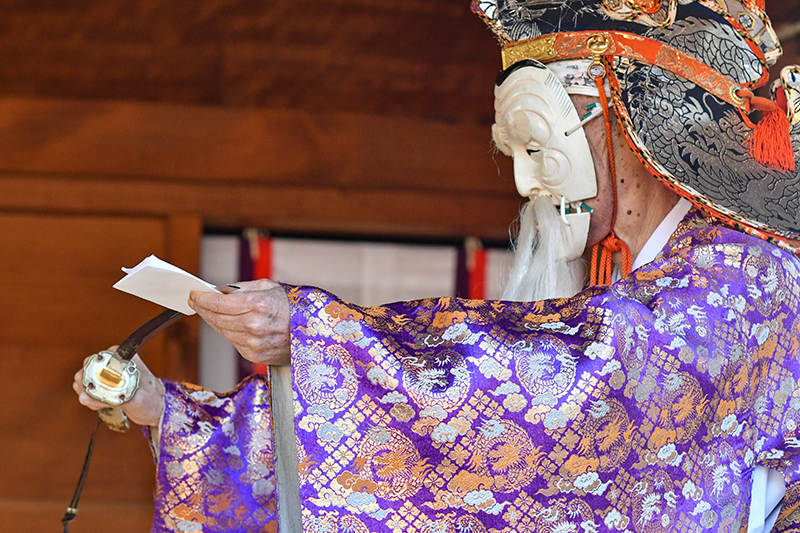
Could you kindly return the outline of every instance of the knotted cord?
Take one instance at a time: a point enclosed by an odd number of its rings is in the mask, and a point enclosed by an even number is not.
[[[613,191],[613,207],[611,223],[609,234],[594,246],[592,250],[592,257],[590,269],[590,286],[611,284],[613,267],[612,262],[612,253],[617,252],[622,252],[622,275],[625,276],[631,273],[633,263],[631,251],[626,243],[616,235],[614,230],[617,213],[617,188],[611,126],[609,105],[605,92],[603,75],[594,77],[597,87],[604,115],[606,133],[608,149],[609,168]]]

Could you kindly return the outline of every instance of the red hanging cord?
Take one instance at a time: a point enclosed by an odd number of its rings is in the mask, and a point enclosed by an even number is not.
[[[603,76],[597,76],[595,79],[604,115],[608,149],[609,169],[612,181],[613,197],[613,210],[610,230],[609,234],[593,247],[590,271],[590,286],[611,284],[613,271],[612,256],[613,252],[622,252],[622,275],[625,276],[631,273],[633,261],[631,252],[627,244],[614,233],[617,213],[617,188],[609,105],[605,92]]]

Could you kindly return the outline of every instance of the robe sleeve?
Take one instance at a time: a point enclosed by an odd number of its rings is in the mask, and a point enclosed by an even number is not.
[[[264,376],[251,376],[230,393],[219,394],[188,384],[165,383],[165,411],[161,420],[156,459],[156,512],[152,528],[154,532],[277,532],[277,504],[273,466],[273,454],[268,387]]]

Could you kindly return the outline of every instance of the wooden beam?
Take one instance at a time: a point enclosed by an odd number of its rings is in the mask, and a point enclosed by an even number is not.
[[[101,215],[165,215],[170,213],[201,216],[206,226],[232,229],[253,226],[277,232],[384,237],[456,238],[472,235],[487,239],[504,239],[522,201],[516,194],[502,195],[371,189],[365,190],[347,188],[226,184],[222,183],[189,183],[155,179],[125,181],[16,174],[0,176],[0,209],[7,211],[41,211],[57,213],[91,213]]]
[[[194,106],[115,102],[93,102],[0,98],[0,209],[109,214],[132,214],[196,216],[207,226],[236,228],[250,225],[283,232],[345,233],[359,235],[504,238],[521,202],[514,190],[509,159],[491,156],[488,128],[413,119],[346,114],[314,114],[297,111],[212,109]]]
[[[165,343],[164,372],[158,376],[167,379],[183,381],[198,382],[198,356],[199,318],[195,315],[183,318],[165,331]],[[192,215],[172,215],[167,218],[167,247],[165,260],[194,274],[200,274],[200,246],[203,230],[200,217]]]
[[[464,124],[449,124],[427,120],[340,113],[328,114],[289,110],[222,108],[163,104],[0,98],[0,171],[11,171],[128,178],[165,178],[200,181],[230,181],[317,186],[506,192],[506,186],[496,179],[496,167],[492,160],[489,128]]]

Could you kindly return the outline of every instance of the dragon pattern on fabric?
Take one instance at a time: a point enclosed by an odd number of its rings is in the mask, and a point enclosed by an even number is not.
[[[530,303],[432,299],[367,308],[351,305],[315,287],[286,287],[292,306],[292,354],[304,532],[430,532],[737,531],[747,524],[750,476],[756,464],[783,471],[788,489],[777,531],[790,531],[800,525],[800,433],[800,314],[800,259],[761,240],[727,228],[692,209],[659,258],[612,285],[587,289],[573,298]],[[169,384],[159,452],[156,531],[273,531],[277,530],[266,382],[254,377],[224,396],[184,385]]]

